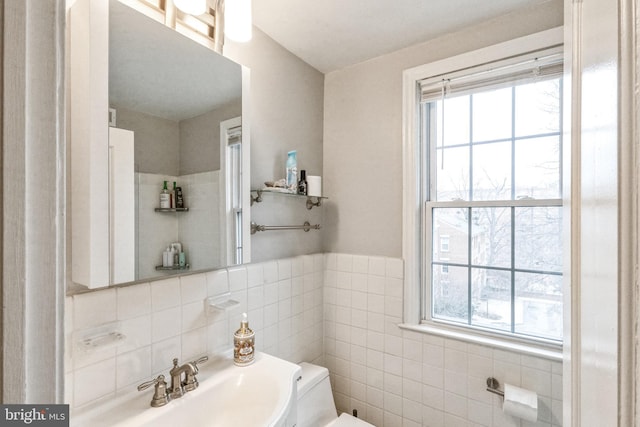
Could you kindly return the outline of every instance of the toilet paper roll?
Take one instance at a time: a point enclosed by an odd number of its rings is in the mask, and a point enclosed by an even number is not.
[[[503,413],[529,421],[537,421],[538,413],[538,400],[537,393],[508,384],[504,384],[504,394]]]
[[[320,176],[306,176],[307,184],[307,195],[309,196],[322,197],[322,184]]]

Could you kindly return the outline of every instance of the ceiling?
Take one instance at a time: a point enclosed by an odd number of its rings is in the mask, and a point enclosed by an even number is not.
[[[493,18],[510,13],[521,8],[543,3],[548,0],[331,0],[254,0],[253,5],[253,21],[256,26],[288,50],[321,72],[326,73],[450,33]]]
[[[109,100],[112,105],[175,121],[191,118],[239,100],[242,88],[241,69],[239,65],[167,27],[115,0],[111,0],[109,11]]]

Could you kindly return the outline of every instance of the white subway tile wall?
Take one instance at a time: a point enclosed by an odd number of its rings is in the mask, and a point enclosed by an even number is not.
[[[562,363],[450,339],[400,329],[397,325],[402,321],[403,263],[401,259],[330,253],[325,255],[324,308],[324,363],[330,370],[335,399],[339,412],[358,411],[358,416],[379,427],[416,426],[441,427],[556,427],[562,424]],[[537,392],[539,397],[539,417],[536,423],[522,421],[502,413],[501,398],[486,391],[486,378],[491,377]]]
[[[358,416],[379,427],[419,426],[436,427],[557,427],[562,422],[562,363],[492,348],[399,329],[402,313],[403,261],[399,259],[331,253],[301,256],[77,295],[66,299],[66,400],[75,408],[133,389],[137,384],[169,370],[173,356],[183,361],[232,348],[232,333],[237,329],[242,312],[247,311],[251,327],[256,331],[257,349],[296,363],[306,361],[328,366],[338,412],[358,411]],[[502,413],[500,398],[487,392],[485,381],[488,376],[536,391],[539,396],[539,422],[524,422]],[[80,351],[73,341],[74,332],[115,321],[127,338],[124,343],[115,348],[87,353]],[[205,298],[227,294],[241,304],[227,312],[217,312],[206,308]]]
[[[192,360],[202,355],[232,349],[233,334],[239,326],[242,313],[247,311],[251,327],[256,331],[256,349],[296,363],[307,361],[322,364],[323,346],[323,307],[322,296],[324,255],[317,254],[251,265],[109,289],[67,297],[65,309],[65,329],[66,333],[65,362],[66,400],[74,409],[102,399],[116,396],[117,392],[134,390],[136,385],[161,374],[167,375],[175,356],[181,361]],[[73,335],[90,328],[114,322],[126,338],[123,343],[115,347],[89,352],[79,349]],[[226,313],[208,309],[205,302],[206,298],[226,295],[241,303]]]

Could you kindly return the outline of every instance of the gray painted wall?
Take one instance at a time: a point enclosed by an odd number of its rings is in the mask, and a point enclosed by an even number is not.
[[[112,105],[116,110],[116,123],[117,127],[135,132],[134,141],[135,171],[140,172],[179,176],[179,155],[180,131],[178,122]]]
[[[177,122],[114,105],[110,106],[116,109],[117,127],[135,132],[135,154],[136,172],[161,174],[177,176],[216,170],[220,170],[220,122],[241,115],[241,99],[207,113]]]
[[[216,170],[220,170],[220,122],[236,117],[241,116],[241,98],[235,102],[221,107],[213,111],[188,119],[179,122],[180,152],[180,162],[179,167],[180,175],[185,175]]]
[[[534,7],[492,20],[477,26],[330,73],[325,76],[324,106],[323,187],[330,198],[324,209],[326,226],[324,233],[324,250],[332,252],[400,257],[402,244],[402,72],[406,69],[561,25],[563,21],[563,4],[561,0],[551,0]]]
[[[251,85],[250,95],[251,127],[251,188],[262,188],[264,181],[284,178],[286,154],[290,150],[298,150],[298,169],[306,169],[309,175],[323,175],[323,105],[324,75],[286,50],[254,26],[252,41],[246,44],[239,44],[227,41],[224,47],[225,56],[249,68]],[[252,235],[252,262],[316,253],[321,251],[325,230],[305,232],[301,231],[272,231]],[[305,199],[274,195],[262,203],[253,205],[251,209],[251,220],[264,225],[279,225],[302,224],[306,220],[314,224],[320,222],[324,228],[323,216],[324,208],[307,210],[304,204]]]

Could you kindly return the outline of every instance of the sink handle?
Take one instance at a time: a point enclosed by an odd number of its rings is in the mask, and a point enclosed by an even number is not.
[[[208,356],[205,356],[201,357],[192,362],[192,363],[196,369],[196,374],[197,372],[197,365],[202,364],[207,361],[209,360]]]
[[[137,386],[138,391],[145,390],[155,384],[155,392],[150,404],[153,407],[158,407],[166,405],[169,401],[169,397],[166,386],[167,386],[164,375],[159,375],[158,377],[152,380],[145,382]]]
[[[162,381],[164,381],[164,375],[159,375],[158,377],[152,380],[143,383],[137,386],[137,391],[142,391],[148,388],[153,385],[155,385]]]

